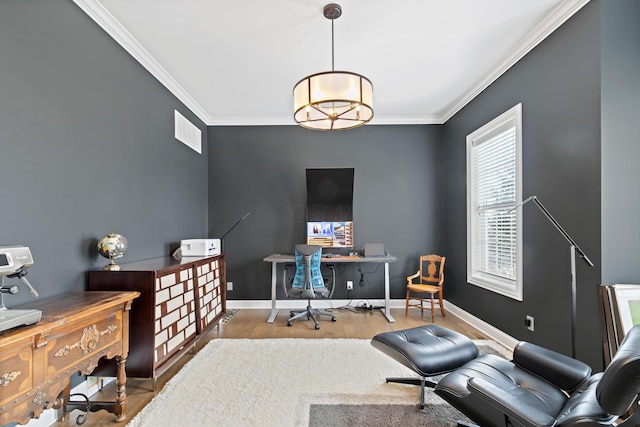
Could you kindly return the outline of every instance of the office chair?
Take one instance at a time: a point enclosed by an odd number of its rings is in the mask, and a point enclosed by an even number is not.
[[[293,281],[287,280],[287,266],[285,266],[284,273],[283,284],[286,295],[291,298],[306,298],[308,302],[306,310],[291,310],[287,325],[292,327],[292,321],[305,317],[314,321],[316,330],[321,328],[316,317],[321,315],[330,316],[332,321],[337,321],[336,317],[331,313],[323,310],[312,308],[311,303],[311,299],[322,298],[331,298],[335,287],[335,270],[333,265],[326,265],[332,272],[331,286],[330,290],[326,285],[320,269],[322,248],[320,246],[301,244],[295,246],[296,271]],[[286,286],[289,282],[290,287]]]
[[[640,412],[635,404],[640,396],[640,324],[630,329],[609,365],[602,373],[592,374],[589,366],[580,361],[530,343],[521,342],[515,347],[512,362],[493,355],[484,355],[467,363],[440,379],[435,387],[435,393],[482,427],[504,426],[515,427],[552,426],[557,427],[580,426],[605,426],[628,427],[640,425]]]
[[[433,324],[435,320],[434,304],[437,304],[440,309],[442,316],[446,318],[446,313],[444,307],[442,290],[444,283],[444,268],[446,257],[432,254],[428,255],[420,256],[419,265],[419,271],[407,278],[406,299],[405,316],[407,316],[409,307],[415,307],[420,308],[421,312],[425,311],[424,302],[430,302],[431,320]],[[425,294],[429,294],[430,298],[425,298]],[[437,294],[438,299],[434,300]]]

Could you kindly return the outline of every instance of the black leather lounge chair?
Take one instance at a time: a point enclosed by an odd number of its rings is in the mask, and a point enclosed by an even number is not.
[[[435,387],[435,392],[456,408],[482,427],[501,426],[517,427],[522,426],[552,426],[556,427],[575,426],[606,426],[627,427],[640,425],[640,412],[637,407],[640,390],[640,324],[629,331],[614,357],[604,372],[592,375],[590,367],[580,361],[526,342],[519,343],[514,350],[512,361],[491,355],[485,355],[470,361],[440,379]]]

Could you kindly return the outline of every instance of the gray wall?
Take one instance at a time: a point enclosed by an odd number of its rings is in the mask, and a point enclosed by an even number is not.
[[[640,169],[637,164],[640,156],[640,2],[633,0],[602,1],[602,172],[602,283],[640,283],[640,229],[637,225],[640,219]]]
[[[445,124],[445,194],[447,218],[445,229],[448,259],[448,290],[447,299],[510,335],[542,345],[571,355],[570,245],[533,203],[523,206],[524,237],[524,300],[520,302],[493,293],[466,283],[465,152],[465,136],[519,102],[523,103],[523,198],[535,194],[594,263],[596,267],[590,267],[577,258],[577,357],[596,367],[601,365],[600,319],[598,310],[597,287],[600,283],[601,258],[600,249],[600,24],[599,1],[589,4],[543,42],[450,120]],[[535,317],[535,332],[528,331],[523,323],[527,314]]]
[[[31,248],[35,263],[27,276],[43,297],[84,289],[86,270],[101,267],[108,261],[98,255],[95,247],[97,239],[112,231],[128,237],[129,249],[122,262],[168,255],[184,236],[201,236],[207,232],[207,171],[206,126],[201,122],[74,4],[66,0],[2,0],[0,8],[0,245],[25,244]],[[203,130],[205,150],[201,156],[173,138],[173,109],[177,109]],[[4,298],[9,306],[32,300],[30,294],[23,288],[19,295]]]
[[[441,157],[441,126],[367,126],[344,132],[317,132],[293,126],[272,126],[268,127],[212,127],[209,131],[210,150],[209,163],[209,237],[219,237],[249,210],[253,213],[233,230],[223,242],[228,264],[228,280],[234,282],[234,290],[228,293],[228,299],[270,299],[270,264],[263,262],[263,258],[272,253],[292,253],[294,244],[305,242],[305,168],[355,167],[354,186],[354,237],[357,247],[367,243],[384,243],[387,250],[399,260],[390,266],[391,298],[403,298],[407,275],[417,270],[417,259],[420,254],[443,251],[442,217],[440,205],[442,176]],[[348,266],[338,278],[339,287],[333,297],[346,298],[345,280],[355,280],[354,298],[383,298],[383,268],[376,269],[375,265],[363,264],[367,286],[363,288],[358,287],[360,275]]]

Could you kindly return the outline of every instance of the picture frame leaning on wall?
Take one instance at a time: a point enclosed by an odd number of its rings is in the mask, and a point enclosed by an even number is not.
[[[619,345],[626,334],[633,326],[640,323],[640,284],[607,284],[600,286],[600,299],[602,307],[603,333],[603,344],[605,360],[605,367],[610,361],[617,351]]]

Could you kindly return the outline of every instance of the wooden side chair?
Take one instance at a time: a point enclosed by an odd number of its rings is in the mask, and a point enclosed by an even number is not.
[[[442,316],[446,318],[446,313],[444,308],[442,290],[444,282],[444,268],[446,257],[433,254],[420,256],[420,270],[415,274],[407,277],[406,303],[405,316],[407,316],[409,307],[419,307],[422,313],[425,309],[424,302],[429,300],[432,320],[433,324],[435,321],[435,303],[440,309]],[[429,294],[429,298],[425,298],[425,294]],[[435,299],[437,294],[437,300]]]

